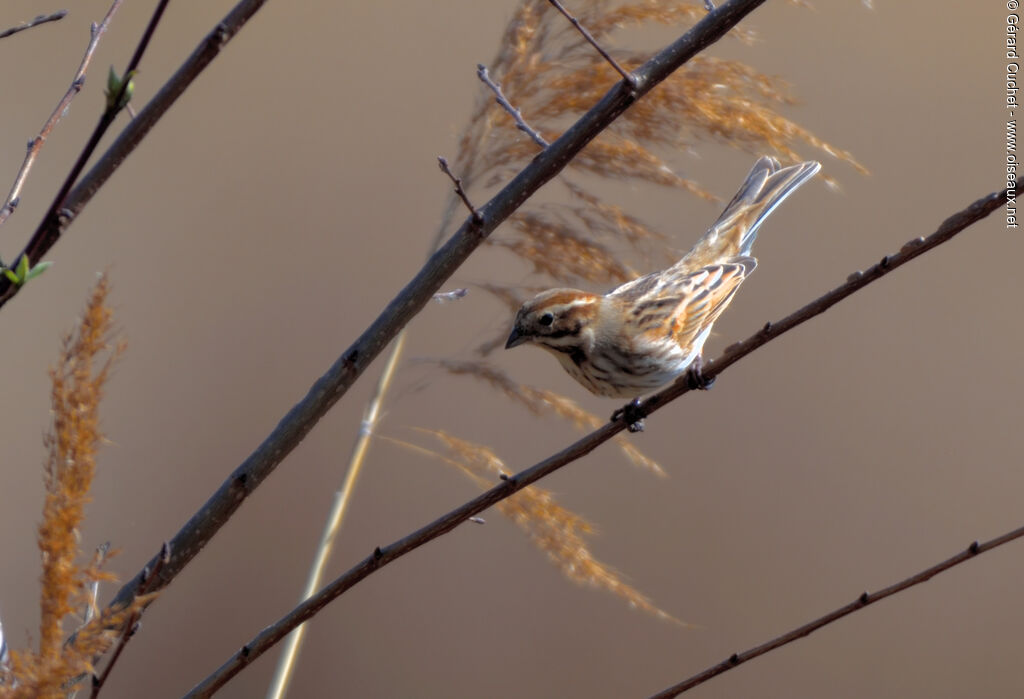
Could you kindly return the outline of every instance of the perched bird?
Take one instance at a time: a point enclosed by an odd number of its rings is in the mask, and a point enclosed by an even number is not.
[[[631,399],[665,385],[690,369],[696,386],[705,387],[699,373],[701,352],[714,322],[729,304],[740,285],[754,270],[758,261],[750,253],[760,225],[783,200],[821,169],[819,163],[811,161],[783,168],[773,157],[760,157],[726,209],[686,256],[670,267],[626,283],[603,295],[572,289],[552,289],[541,293],[520,307],[505,349],[529,343],[551,352],[570,375],[595,395]]]

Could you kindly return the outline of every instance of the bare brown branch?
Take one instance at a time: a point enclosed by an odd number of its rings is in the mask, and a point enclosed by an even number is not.
[[[577,29],[587,42],[591,44],[606,61],[622,76],[623,80],[629,84],[634,84],[634,76],[622,68],[614,58],[600,45],[586,28],[571,13],[570,14],[558,0],[548,0],[552,5],[571,22],[573,26]]]
[[[438,156],[439,168],[450,178],[454,185],[456,195],[460,198],[470,213],[473,221],[478,225],[483,223],[483,217],[475,207],[471,203],[462,186],[462,180],[454,175],[451,171],[447,160],[443,157]]]
[[[13,27],[0,31],[0,39],[7,37],[28,29],[47,23],[62,20],[67,14],[67,10],[60,10],[50,14],[37,16],[31,20],[22,23]]]
[[[495,93],[495,102],[513,117],[517,128],[527,134],[540,148],[546,148],[549,144],[538,132],[528,125],[523,118],[520,110],[514,107],[505,96],[500,86],[490,78],[488,69],[482,64],[477,65],[477,76]]]
[[[1024,536],[1024,526],[980,544],[976,540],[965,550],[950,558],[875,593],[862,593],[856,600],[834,610],[813,621],[803,625],[749,650],[734,654],[725,660],[673,686],[652,695],[651,699],[667,699],[685,692],[741,664],[807,636],[813,632],[869,605],[927,581],[936,575],[972,559],[978,555]]]
[[[225,684],[250,663],[275,645],[296,627],[309,619],[353,586],[381,568],[425,544],[453,530],[463,522],[592,451],[627,428],[625,419],[608,423],[559,452],[513,476],[505,478],[491,489],[417,530],[385,547],[378,547],[362,561],[273,624],[267,627],[189,693],[188,697],[207,697]],[[1005,190],[984,197],[944,221],[935,233],[926,238],[917,238],[904,245],[897,255],[883,257],[881,262],[865,272],[854,273],[846,283],[827,293],[775,324],[770,324],[746,340],[728,347],[722,357],[708,364],[703,372],[706,379],[713,378],[745,356],[789,330],[819,315],[846,297],[923,253],[947,241],[1006,202],[1007,194]],[[648,399],[637,408],[645,416],[690,391],[688,378],[684,376],[680,381]]]
[[[87,70],[101,38],[123,0],[114,0],[103,20],[98,24],[93,24],[90,29],[90,38],[83,58],[72,80],[69,88],[55,108],[37,136],[28,143],[27,153],[6,200],[0,211],[0,226],[7,220],[19,203],[22,189],[30,171],[47,138],[65,113],[72,100],[81,90]],[[49,21],[62,18],[67,12],[62,11],[46,18],[36,18],[33,22],[42,19]],[[30,258],[33,262],[37,262],[38,258]],[[6,30],[11,33],[16,30]]]

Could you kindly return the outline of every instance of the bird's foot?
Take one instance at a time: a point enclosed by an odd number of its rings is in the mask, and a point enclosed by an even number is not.
[[[687,378],[688,384],[691,390],[707,390],[711,388],[715,381],[715,377],[705,377],[703,373],[703,359],[699,355],[692,363],[687,371]]]
[[[640,432],[644,431],[644,418],[639,409],[641,403],[639,398],[634,398],[631,402],[616,410],[611,417],[611,421],[615,422],[621,419],[626,422],[628,431],[632,433]]]

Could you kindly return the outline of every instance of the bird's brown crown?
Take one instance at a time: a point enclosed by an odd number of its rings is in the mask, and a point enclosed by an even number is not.
[[[523,304],[517,314],[512,332],[505,347],[510,348],[526,342],[534,342],[551,348],[558,349],[569,346],[577,342],[582,331],[595,317],[601,297],[595,294],[571,289],[554,289],[544,292]]]

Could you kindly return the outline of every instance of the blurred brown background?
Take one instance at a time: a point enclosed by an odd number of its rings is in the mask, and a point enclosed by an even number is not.
[[[652,417],[636,442],[668,470],[667,481],[628,466],[615,448],[604,448],[543,482],[567,506],[600,525],[593,551],[671,614],[702,627],[684,630],[628,608],[618,597],[569,584],[511,523],[488,511],[486,526],[464,526],[358,585],[313,621],[291,696],[427,697],[642,696],[989,537],[1022,525],[1020,321],[1020,238],[1000,213],[739,363],[709,393],[689,395]],[[110,566],[126,580],[170,537],[419,268],[450,189],[434,158],[451,157],[481,85],[473,70],[494,55],[513,3],[448,2],[269,3],[129,159],[48,257],[56,265],[4,309],[4,456],[0,508],[0,619],[15,648],[37,639],[38,522],[49,386],[46,373],[98,270],[110,269],[117,321],[130,346],[109,387],[103,421],[108,437],[82,542],[86,550],[107,539],[122,551]],[[790,81],[801,103],[784,113],[854,155],[873,172],[869,177],[806,147],[843,186],[838,194],[813,181],[775,213],[758,242],[759,270],[717,326],[709,356],[838,283],[1003,183],[1003,3],[919,2],[822,2],[812,11],[774,0],[745,20],[761,37],[754,46],[722,41],[709,54],[740,59]],[[105,691],[108,697],[179,696],[294,604],[379,368],[376,364],[152,608]],[[723,676],[693,693],[705,697],[1005,697],[1024,692],[1021,645],[1024,544],[1014,543]],[[436,427],[493,447],[517,470],[577,438],[564,423],[532,418],[473,381],[442,376],[414,362],[416,357],[462,356],[511,321],[506,311],[481,292],[452,305],[431,305],[411,326],[409,348],[380,432],[407,440],[410,426]],[[332,575],[476,494],[455,471],[378,441],[330,567]],[[5,192],[33,136],[63,93],[107,1],[87,0],[62,21],[2,41],[0,171]],[[98,116],[108,64],[124,66],[153,4],[128,2],[115,18],[81,94],[43,152],[0,245],[5,260],[20,250]],[[232,3],[173,3],[137,78],[136,105],[144,103]],[[719,206],[624,184],[604,188],[609,197],[689,247]],[[541,351],[521,350],[494,357],[514,377],[562,391],[602,415],[618,404],[586,395]],[[679,167],[723,198],[731,196],[754,156],[702,143]],[[491,279],[535,284],[526,267],[495,251],[481,251],[447,287]],[[222,697],[262,696],[276,661],[271,652],[230,684]],[[12,25],[57,7],[22,0],[4,3],[0,26]],[[677,31],[630,33],[630,46],[653,53]]]

